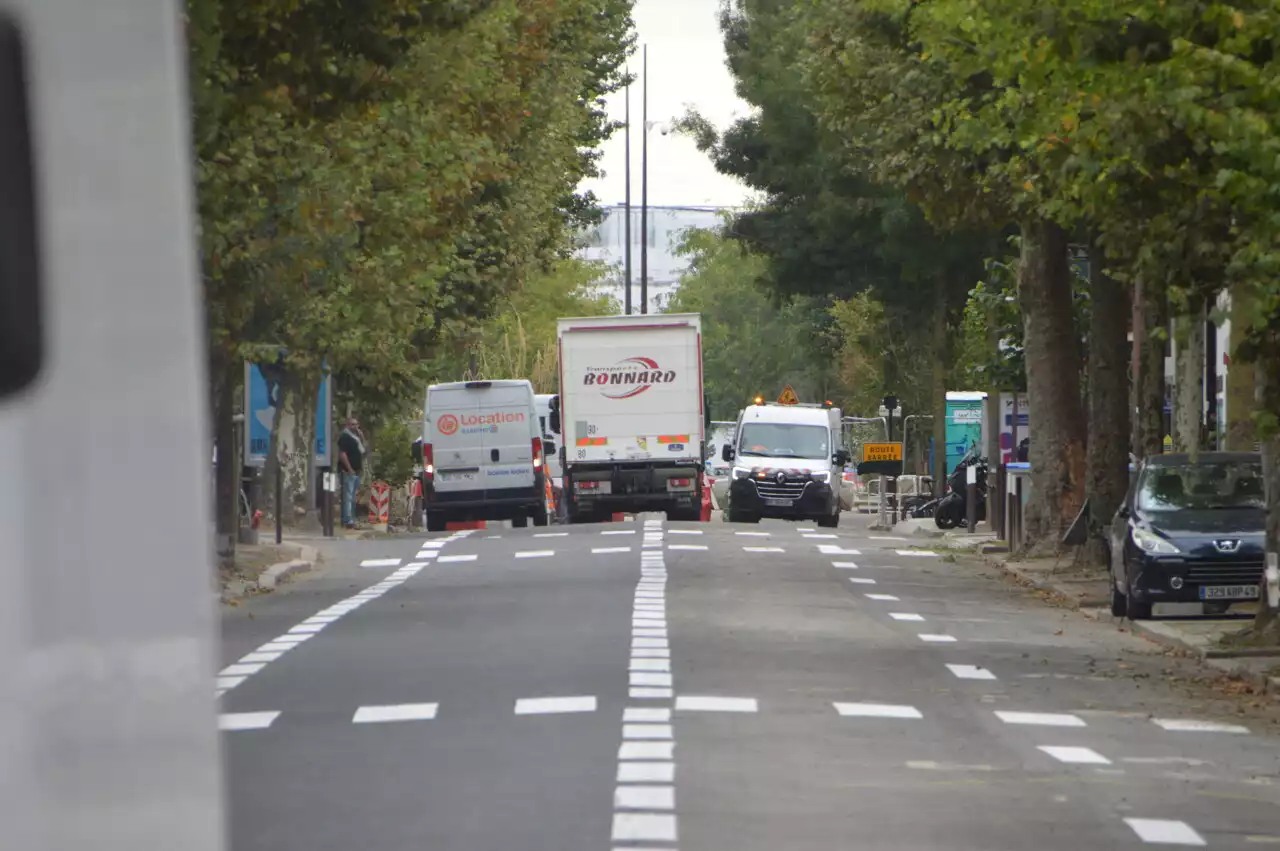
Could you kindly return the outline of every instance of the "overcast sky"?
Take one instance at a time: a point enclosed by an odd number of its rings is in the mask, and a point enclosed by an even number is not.
[[[691,104],[722,130],[737,116],[747,114],[748,106],[734,93],[733,80],[727,68],[718,22],[720,0],[636,0],[634,12],[638,41],[630,66],[638,78],[641,71],[641,45],[648,44],[648,115],[650,122],[666,122],[683,114]],[[719,174],[687,137],[661,134],[661,125],[650,132],[648,191],[650,205],[741,205],[750,193],[741,182]],[[602,146],[601,178],[584,182],[583,188],[594,191],[604,206],[623,202],[625,191],[625,142],[621,129]],[[641,190],[641,84],[639,80],[631,87],[632,151],[632,203],[639,206]],[[625,112],[625,96],[620,92],[607,103],[611,117],[621,121]]]

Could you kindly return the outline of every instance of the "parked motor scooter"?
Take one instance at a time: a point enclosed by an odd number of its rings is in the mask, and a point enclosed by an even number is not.
[[[987,459],[978,455],[976,445],[958,462],[949,479],[949,492],[939,501],[933,512],[935,524],[939,529],[950,529],[964,524],[967,520],[967,471],[969,467],[977,467],[977,519],[981,521],[986,519],[986,507],[988,464]]]

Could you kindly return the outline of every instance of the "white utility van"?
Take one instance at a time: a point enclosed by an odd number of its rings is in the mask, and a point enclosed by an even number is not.
[[[727,512],[729,522],[757,522],[763,517],[812,520],[825,527],[837,527],[841,507],[839,498],[840,476],[848,457],[843,447],[840,409],[820,405],[766,403],[745,408],[740,416],[733,442],[723,447],[722,460],[732,463]]]
[[[549,520],[545,498],[545,469],[542,439],[532,385],[528,380],[496,380],[444,383],[427,388],[423,434],[423,488],[427,530],[441,532],[449,521],[510,519],[516,527],[526,526],[530,517],[537,526],[546,526]]]

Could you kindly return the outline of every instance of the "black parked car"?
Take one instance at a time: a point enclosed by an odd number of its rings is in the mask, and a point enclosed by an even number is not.
[[[1231,602],[1258,599],[1264,565],[1265,501],[1260,454],[1254,453],[1203,452],[1193,462],[1188,454],[1166,454],[1148,457],[1141,463],[1125,500],[1112,521],[1110,536],[1110,568],[1113,581],[1112,614],[1138,619],[1149,618],[1156,602],[1203,602],[1207,613],[1224,612]]]

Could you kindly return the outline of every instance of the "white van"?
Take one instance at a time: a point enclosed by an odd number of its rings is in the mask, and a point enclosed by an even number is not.
[[[423,487],[427,530],[441,532],[449,521],[510,519],[516,527],[527,526],[530,517],[537,526],[546,526],[549,520],[545,498],[545,466],[541,432],[531,383],[526,380],[497,380],[444,383],[428,387],[423,430]]]

